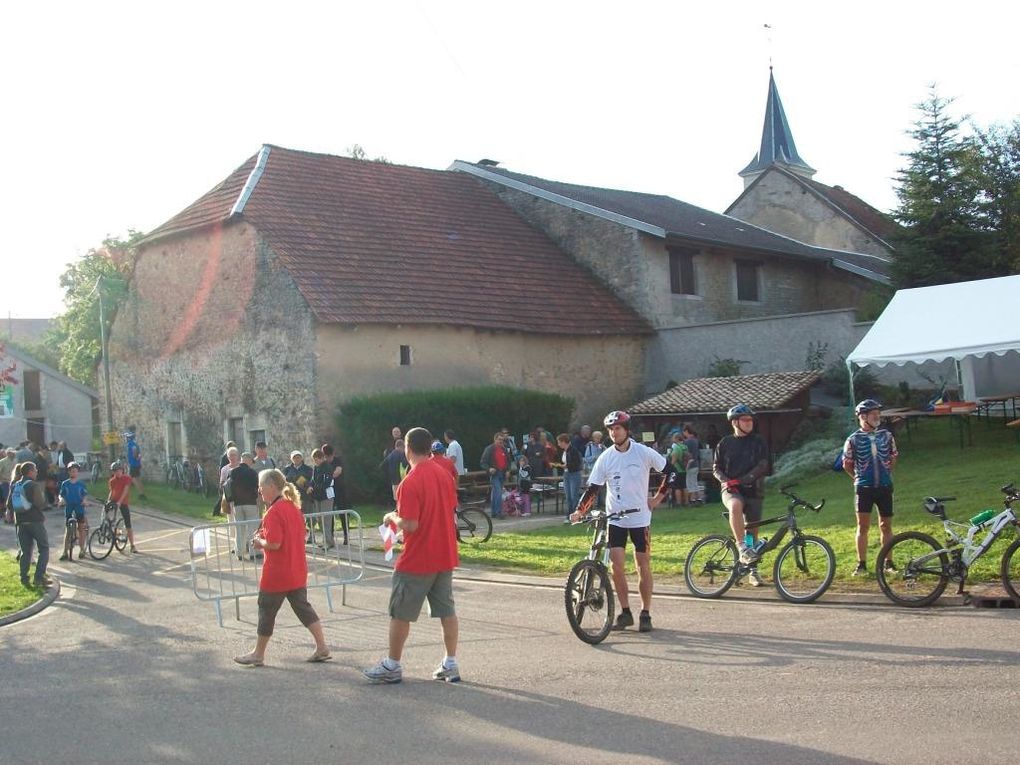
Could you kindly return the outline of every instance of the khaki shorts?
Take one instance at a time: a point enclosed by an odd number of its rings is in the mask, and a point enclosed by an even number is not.
[[[430,617],[443,618],[455,616],[454,602],[452,588],[452,569],[434,574],[418,575],[397,571],[393,571],[391,596],[389,606],[389,615],[395,619],[411,622],[417,621],[423,604],[428,599]]]

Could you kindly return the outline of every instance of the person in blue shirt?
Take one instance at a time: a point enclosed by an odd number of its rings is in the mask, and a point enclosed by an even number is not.
[[[88,493],[84,483],[78,480],[79,467],[77,463],[72,462],[67,465],[68,477],[61,484],[59,490],[59,504],[64,507],[65,523],[64,550],[59,560],[63,561],[72,560],[74,543],[76,536],[79,547],[78,559],[83,559],[85,554],[85,536],[86,530],[84,500]]]
[[[133,486],[137,489],[139,498],[144,499],[145,497],[143,484],[141,478],[141,472],[142,464],[140,447],[137,442],[133,425],[125,434],[128,467]]]
[[[881,421],[881,405],[873,399],[864,399],[855,408],[860,428],[848,437],[843,447],[843,469],[854,481],[857,527],[856,540],[858,563],[853,576],[861,576],[867,573],[866,560],[871,514],[874,507],[878,508],[881,539],[883,546],[892,536],[893,496],[892,471],[899,455],[892,432],[879,428]],[[885,564],[891,569],[891,559]]]

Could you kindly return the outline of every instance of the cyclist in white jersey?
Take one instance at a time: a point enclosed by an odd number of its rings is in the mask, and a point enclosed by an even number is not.
[[[634,543],[634,557],[642,606],[639,622],[639,631],[646,632],[652,629],[650,610],[653,585],[650,563],[650,537],[651,509],[657,507],[667,495],[671,474],[667,469],[667,462],[664,456],[630,438],[630,415],[622,411],[613,411],[603,420],[613,444],[604,450],[594,463],[587,488],[570,518],[575,523],[591,510],[602,486],[606,486],[606,504],[608,514],[628,509],[639,511],[609,522],[609,548],[613,580],[621,610],[613,629],[620,630],[635,624],[629,605],[628,585],[625,570],[625,550],[628,539]],[[649,476],[651,470],[666,472],[666,478],[653,498],[649,500]]]

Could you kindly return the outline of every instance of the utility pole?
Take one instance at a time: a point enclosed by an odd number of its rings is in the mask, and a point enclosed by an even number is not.
[[[106,418],[106,433],[113,433],[112,399],[110,377],[109,354],[105,325],[105,315],[102,291],[101,289],[103,277],[99,275],[94,290],[98,292],[100,316],[101,350],[103,360],[107,417]],[[115,444],[107,444],[110,463],[116,458]]]

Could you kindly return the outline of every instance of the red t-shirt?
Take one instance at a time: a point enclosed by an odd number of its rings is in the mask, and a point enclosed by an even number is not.
[[[418,528],[413,532],[404,532],[404,548],[395,565],[395,569],[410,574],[431,574],[455,569],[459,562],[453,510],[458,505],[455,484],[448,471],[436,461],[429,459],[414,466],[398,487],[397,494],[398,515],[405,520],[418,520]]]
[[[493,452],[493,466],[500,471],[506,471],[508,468],[508,461],[506,452],[501,445],[495,445]]]
[[[434,460],[448,471],[454,479],[455,485],[458,483],[459,477],[455,463],[449,458],[443,455],[435,454],[430,458]]]
[[[260,591],[275,593],[287,592],[305,587],[307,583],[307,565],[305,549],[306,531],[304,518],[299,508],[289,500],[281,497],[271,505],[262,521],[263,536],[268,542],[282,545],[278,550],[266,549],[260,584]]]
[[[127,505],[129,500],[130,488],[133,482],[130,476],[122,474],[113,477],[109,479],[108,484],[112,499],[120,504]]]

